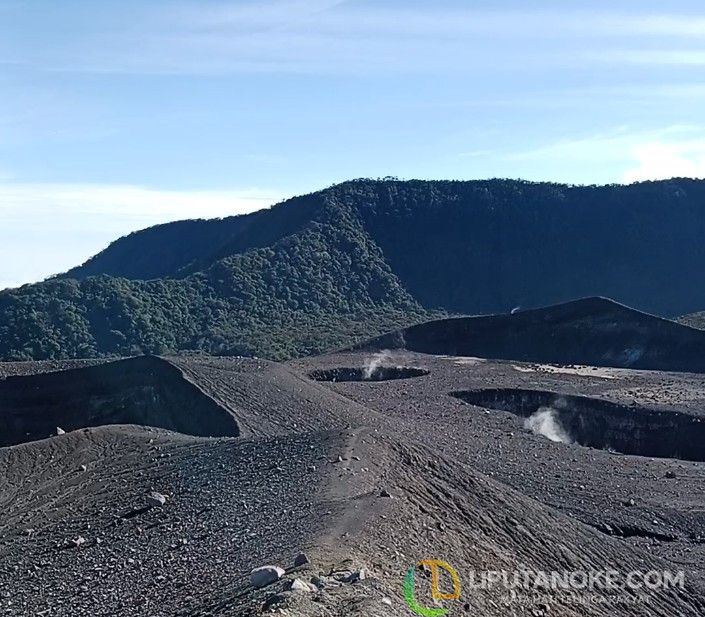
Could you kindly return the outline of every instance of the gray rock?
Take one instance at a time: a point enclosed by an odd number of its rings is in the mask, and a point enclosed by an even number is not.
[[[316,588],[321,589],[322,589],[329,585],[329,581],[323,577],[315,576],[311,578],[311,584],[315,586]]]
[[[302,579],[295,579],[289,582],[288,589],[293,592],[306,593],[314,593],[318,591],[318,588],[314,585],[301,580]]]
[[[361,569],[352,573],[347,577],[346,582],[351,583],[368,579],[369,573],[365,568],[361,568]]]
[[[67,541],[66,546],[70,548],[77,548],[83,545],[87,542],[85,538],[81,536],[80,536],[75,539],[71,539]]]
[[[283,592],[279,593],[269,596],[266,600],[263,607],[263,611],[268,611],[278,605],[283,604],[291,597],[292,593],[288,591]]]
[[[251,571],[250,578],[251,585],[256,588],[261,588],[269,585],[277,581],[285,574],[285,570],[279,567],[269,565],[271,566],[262,566]]]
[[[300,553],[296,558],[294,561],[294,567],[300,567],[310,563],[309,559],[305,553]]]
[[[147,502],[148,506],[153,507],[157,507],[164,506],[167,501],[167,496],[157,492],[151,492],[147,497]]]
[[[56,435],[58,436],[63,435],[67,432],[65,430],[60,427],[56,427]]]

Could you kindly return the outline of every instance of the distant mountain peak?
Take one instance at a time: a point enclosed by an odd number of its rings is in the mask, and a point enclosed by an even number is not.
[[[117,240],[91,260],[54,280],[0,293],[0,357],[20,359],[137,354],[196,349],[219,353],[254,354],[278,358],[321,351],[442,314],[508,314],[519,305],[518,318],[539,307],[600,295],[664,318],[704,309],[705,288],[701,283],[705,262],[705,181],[683,180],[607,186],[573,186],[515,180],[435,181],[383,179],[350,181],[286,201],[261,212],[216,220],[183,221],[149,228]]]

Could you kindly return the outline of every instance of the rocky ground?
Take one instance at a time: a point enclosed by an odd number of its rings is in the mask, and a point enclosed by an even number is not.
[[[439,602],[454,614],[499,615],[613,615],[668,616],[705,614],[705,475],[702,461],[632,455],[551,440],[526,428],[526,418],[509,411],[470,404],[450,394],[465,391],[525,389],[611,401],[635,409],[636,418],[679,411],[695,421],[702,417],[705,377],[696,374],[533,364],[394,351],[383,354],[363,350],[328,355],[281,365],[255,360],[188,356],[156,360],[179,372],[190,388],[168,406],[187,407],[204,395],[237,425],[240,437],[199,437],[131,424],[72,429],[65,434],[0,448],[0,615],[79,616],[83,615],[212,616],[276,614],[322,616],[413,615],[402,594],[402,582],[409,568],[422,559],[437,558],[454,565],[463,585],[460,600]],[[685,570],[686,587],[614,594],[607,603],[578,604],[564,591],[532,592],[508,604],[504,589],[472,589],[472,571],[529,569],[534,570]],[[251,570],[267,565],[283,568],[282,578],[259,590],[251,585]],[[24,364],[4,366],[6,382],[65,367]],[[635,420],[624,428],[647,449],[651,433],[648,425]],[[73,389],[72,406],[95,408],[95,389]],[[386,376],[403,377],[403,367],[423,369],[408,379],[364,380],[365,374],[387,367]],[[439,608],[429,596],[423,572],[417,571],[417,599],[422,606]],[[332,369],[359,381],[314,381]],[[202,434],[207,434],[212,408],[202,414]],[[32,377],[33,392],[49,383]],[[301,552],[307,563],[294,566]],[[115,406],[126,405],[121,393]]]

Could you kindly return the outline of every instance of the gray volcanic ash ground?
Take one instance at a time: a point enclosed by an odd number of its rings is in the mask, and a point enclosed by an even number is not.
[[[449,608],[451,615],[578,615],[701,616],[705,609],[705,374],[661,371],[664,362],[679,370],[677,347],[655,349],[666,334],[645,330],[639,318],[618,321],[619,341],[637,337],[649,352],[636,359],[604,352],[597,367],[595,346],[585,355],[580,344],[559,353],[572,355],[574,363],[481,358],[471,355],[473,342],[419,351],[405,332],[389,336],[397,344],[382,348],[376,344],[281,365],[253,359],[186,356],[99,363],[0,364],[0,592],[0,614],[62,616],[139,615],[162,616],[308,615],[313,616],[411,615],[401,584],[411,565],[432,557],[454,565],[462,584],[461,600],[432,602],[422,574],[417,574],[417,601],[423,606]],[[562,591],[528,595],[523,603],[507,604],[503,589],[471,590],[471,572],[519,569],[542,571],[685,571],[685,588],[625,591],[610,603],[571,603]],[[252,569],[278,565],[285,573],[262,589],[251,585]],[[551,351],[545,339],[530,342],[545,355]],[[525,332],[527,340],[545,335]]]

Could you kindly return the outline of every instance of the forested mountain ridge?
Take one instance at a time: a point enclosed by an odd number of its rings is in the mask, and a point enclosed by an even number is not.
[[[0,292],[0,357],[5,359],[69,357],[195,349],[226,353],[257,354],[277,358],[319,351],[448,312],[472,314],[507,312],[515,306],[536,307],[588,296],[606,296],[644,311],[669,317],[705,308],[705,181],[685,180],[585,187],[503,180],[475,181],[435,181],[357,180],[293,199],[254,214],[211,221],[186,221],[150,228],[118,240],[87,263],[54,280]]]
[[[128,235],[115,241],[106,249],[90,259],[85,263],[56,278],[82,278],[103,274],[110,276],[141,280],[169,277],[182,277],[201,270],[219,260],[251,249],[270,246],[282,238],[295,233],[313,222],[323,209],[325,204],[321,193],[291,199],[272,207],[249,214],[218,219],[208,219],[188,220],[154,226]]]

